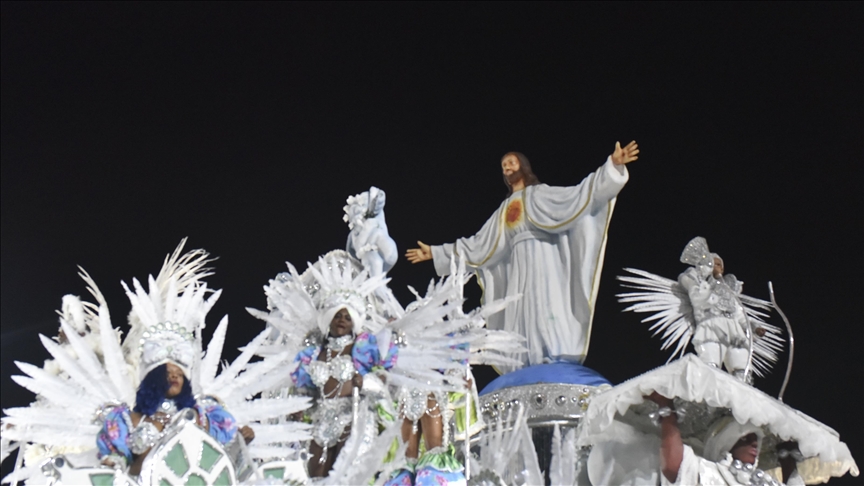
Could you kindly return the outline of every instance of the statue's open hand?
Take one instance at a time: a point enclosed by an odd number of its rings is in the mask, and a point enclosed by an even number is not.
[[[411,249],[407,250],[405,256],[411,263],[415,264],[424,261],[431,260],[432,256],[431,247],[427,245],[420,241],[417,241],[419,248]]]
[[[639,150],[636,141],[631,141],[628,145],[622,148],[620,142],[616,142],[614,151],[611,157],[614,164],[619,165],[627,164],[638,159]]]

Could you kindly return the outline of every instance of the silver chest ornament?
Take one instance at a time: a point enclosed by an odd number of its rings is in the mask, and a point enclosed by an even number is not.
[[[342,383],[349,381],[355,373],[352,357],[344,354],[333,358],[330,362],[314,361],[309,363],[308,368],[311,380],[317,387],[322,388],[331,377]]]

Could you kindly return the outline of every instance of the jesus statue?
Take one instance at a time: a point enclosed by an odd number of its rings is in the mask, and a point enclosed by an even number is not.
[[[625,165],[638,159],[639,150],[634,140],[622,148],[618,142],[613,152],[602,166],[574,187],[555,187],[541,184],[533,172],[529,161],[522,153],[508,152],[501,160],[502,173],[511,193],[476,234],[442,245],[428,245],[418,240],[418,248],[408,250],[405,256],[412,264],[432,259],[438,276],[448,275],[453,256],[464,259],[467,266],[475,269],[486,301],[521,294],[522,298],[512,303],[502,312],[488,318],[488,327],[519,333],[527,339],[528,353],[511,357],[523,360],[523,366],[559,361],[582,362],[587,354],[594,308],[603,261],[608,228],[617,195],[629,178]]]

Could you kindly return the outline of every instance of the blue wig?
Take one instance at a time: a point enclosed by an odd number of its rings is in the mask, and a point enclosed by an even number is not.
[[[136,404],[133,411],[147,415],[151,415],[157,411],[160,405],[165,398],[170,386],[168,379],[167,364],[162,364],[152,370],[145,376],[140,385],[136,394]],[[173,398],[179,410],[194,407],[196,403],[194,398],[189,380],[184,374],[183,386],[180,393]]]

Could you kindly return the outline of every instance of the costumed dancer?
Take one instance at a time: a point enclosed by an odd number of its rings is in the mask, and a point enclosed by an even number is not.
[[[617,142],[613,152],[600,168],[574,187],[552,187],[538,182],[525,155],[515,152],[507,153],[500,161],[503,175],[510,194],[476,234],[447,244],[430,246],[418,241],[419,248],[407,250],[406,256],[413,264],[431,259],[439,276],[448,275],[451,259],[458,256],[477,273],[487,301],[518,294],[524,297],[510,306],[501,314],[490,318],[489,328],[514,332],[527,338],[528,355],[516,356],[524,366],[556,361],[582,362],[587,354],[594,308],[603,261],[608,227],[618,193],[628,180],[627,164],[637,160],[639,151],[635,141],[622,148]],[[501,370],[510,371],[521,366],[510,366]]]
[[[792,468],[784,472],[782,482],[763,471],[757,468],[761,445],[764,435],[763,429],[749,422],[743,424],[738,422],[730,415],[721,416],[709,428],[702,457],[697,456],[689,445],[684,444],[678,422],[678,417],[671,399],[654,392],[647,398],[658,404],[657,420],[661,429],[660,461],[661,462],[661,485],[756,485],[777,486],[781,484],[800,486],[805,484],[793,463]],[[797,448],[794,440],[790,445]]]
[[[592,448],[588,460],[588,474],[592,484],[754,485],[818,483],[849,473],[857,477],[859,470],[848,449],[834,430],[724,372],[707,364],[691,353],[681,358],[616,386],[592,398],[581,424],[578,445]]]
[[[272,327],[270,348],[278,352],[286,350],[295,356],[290,377],[292,393],[314,397],[315,407],[306,414],[312,425],[308,470],[311,477],[325,477],[331,469],[352,429],[352,424],[360,409],[374,409],[380,402],[385,412],[392,407],[388,391],[380,377],[382,371],[391,367],[395,359],[395,343],[389,343],[381,352],[375,335],[368,331],[367,299],[385,282],[383,274],[373,278],[358,269],[344,252],[336,252],[318,261],[317,268],[309,264],[309,272],[301,277],[293,266],[289,264],[289,272],[280,274],[265,287],[269,312],[247,309],[251,314],[268,322]],[[359,424],[370,439],[378,433],[377,422]],[[356,436],[363,432],[354,430]]]
[[[454,345],[451,349],[469,352],[469,357],[459,361],[462,368],[445,370],[453,383],[462,381],[464,388],[459,392],[428,392],[421,388],[401,387],[394,391],[398,415],[402,422],[402,438],[407,443],[406,458],[408,463],[385,484],[389,485],[413,484],[417,485],[460,484],[464,481],[463,466],[456,460],[453,448],[453,439],[467,441],[482,429],[484,425],[477,411],[477,394],[469,364],[507,363],[508,359],[503,355],[517,355],[522,349],[517,340],[509,344],[505,342],[508,336],[517,336],[504,332],[483,330],[487,318],[520,296],[514,296],[509,299],[498,301],[466,315],[458,304],[446,316],[447,320],[464,322],[463,329],[447,335],[458,342],[461,336],[469,334],[483,335],[482,339],[474,339]],[[463,287],[472,276],[465,273],[464,262],[451,261],[450,279],[437,283],[431,281],[424,297],[409,287],[417,299],[408,306],[406,312],[413,312],[444,292],[450,292],[450,302],[464,302]]]
[[[72,307],[83,310],[60,318],[69,351],[41,335],[42,342],[63,372],[53,375],[26,363],[17,363],[27,377],[15,376],[13,380],[37,394],[37,400],[28,407],[7,409],[2,433],[10,440],[43,447],[70,446],[86,448],[77,466],[91,466],[97,461],[132,475],[146,474],[148,481],[179,480],[176,474],[151,462],[148,469],[148,451],[167,440],[190,418],[214,439],[211,448],[234,441],[240,423],[240,434],[247,442],[255,436],[250,424],[258,431],[260,446],[267,448],[277,435],[279,441],[302,440],[308,436],[303,425],[294,424],[276,429],[262,421],[308,407],[308,398],[276,401],[261,399],[247,401],[244,397],[257,394],[280,380],[288,355],[277,355],[252,366],[248,363],[266,336],[260,334],[235,361],[217,376],[227,325],[227,316],[221,321],[203,358],[201,333],[207,313],[221,293],[210,291],[201,279],[210,274],[205,266],[210,260],[204,250],[195,250],[180,256],[185,239],[167,259],[157,279],[149,277],[149,293],[134,279],[134,292],[124,285],[133,307],[130,317],[131,330],[121,348],[118,330],[111,325],[107,304],[93,281],[82,275],[99,305],[76,301]],[[235,481],[235,466],[224,452],[217,454],[218,460],[207,468],[195,463],[189,464],[193,474],[206,481]],[[44,464],[31,464],[3,479],[5,483],[44,474]],[[99,329],[101,355],[75,329]],[[186,450],[186,457],[198,457]]]
[[[451,281],[441,281],[423,301],[398,317],[386,319],[372,302],[377,290],[388,282],[382,274],[373,278],[344,252],[334,251],[323,257],[301,276],[291,264],[288,271],[265,285],[269,312],[247,309],[253,315],[267,321],[275,331],[271,336],[272,350],[296,348],[295,369],[292,373],[294,387],[315,397],[316,408],[309,416],[313,424],[309,470],[312,477],[326,476],[344,443],[358,434],[369,434],[370,441],[377,433],[378,424],[352,420],[364,410],[377,410],[380,424],[391,424],[396,415],[388,388],[421,389],[424,397],[430,394],[463,391],[465,386],[463,360],[474,354],[477,360],[492,363],[513,363],[509,359],[490,350],[512,353],[520,348],[520,337],[511,334],[478,329],[475,322],[502,308],[505,302],[493,303],[461,319],[444,319],[463,304]],[[454,281],[464,282],[464,274],[453,276]],[[460,370],[457,378],[447,370]],[[351,429],[363,427],[362,433]]]
[[[620,302],[633,303],[626,311],[653,312],[644,322],[657,320],[651,327],[655,335],[662,332],[665,340],[662,349],[666,349],[674,345],[675,349],[669,359],[684,353],[688,343],[692,344],[698,356],[709,365],[719,368],[724,364],[727,371],[743,381],[750,382],[752,373],[763,377],[769,370],[784,347],[780,329],[763,321],[771,307],[769,302],[741,294],[743,283],[731,274],[724,275],[723,260],[715,253],[711,253],[704,238],[696,237],[689,242],[682,253],[680,261],[692,266],[679,276],[677,282],[639,270],[624,269],[637,276],[618,277],[628,286],[640,291],[618,295]]]

